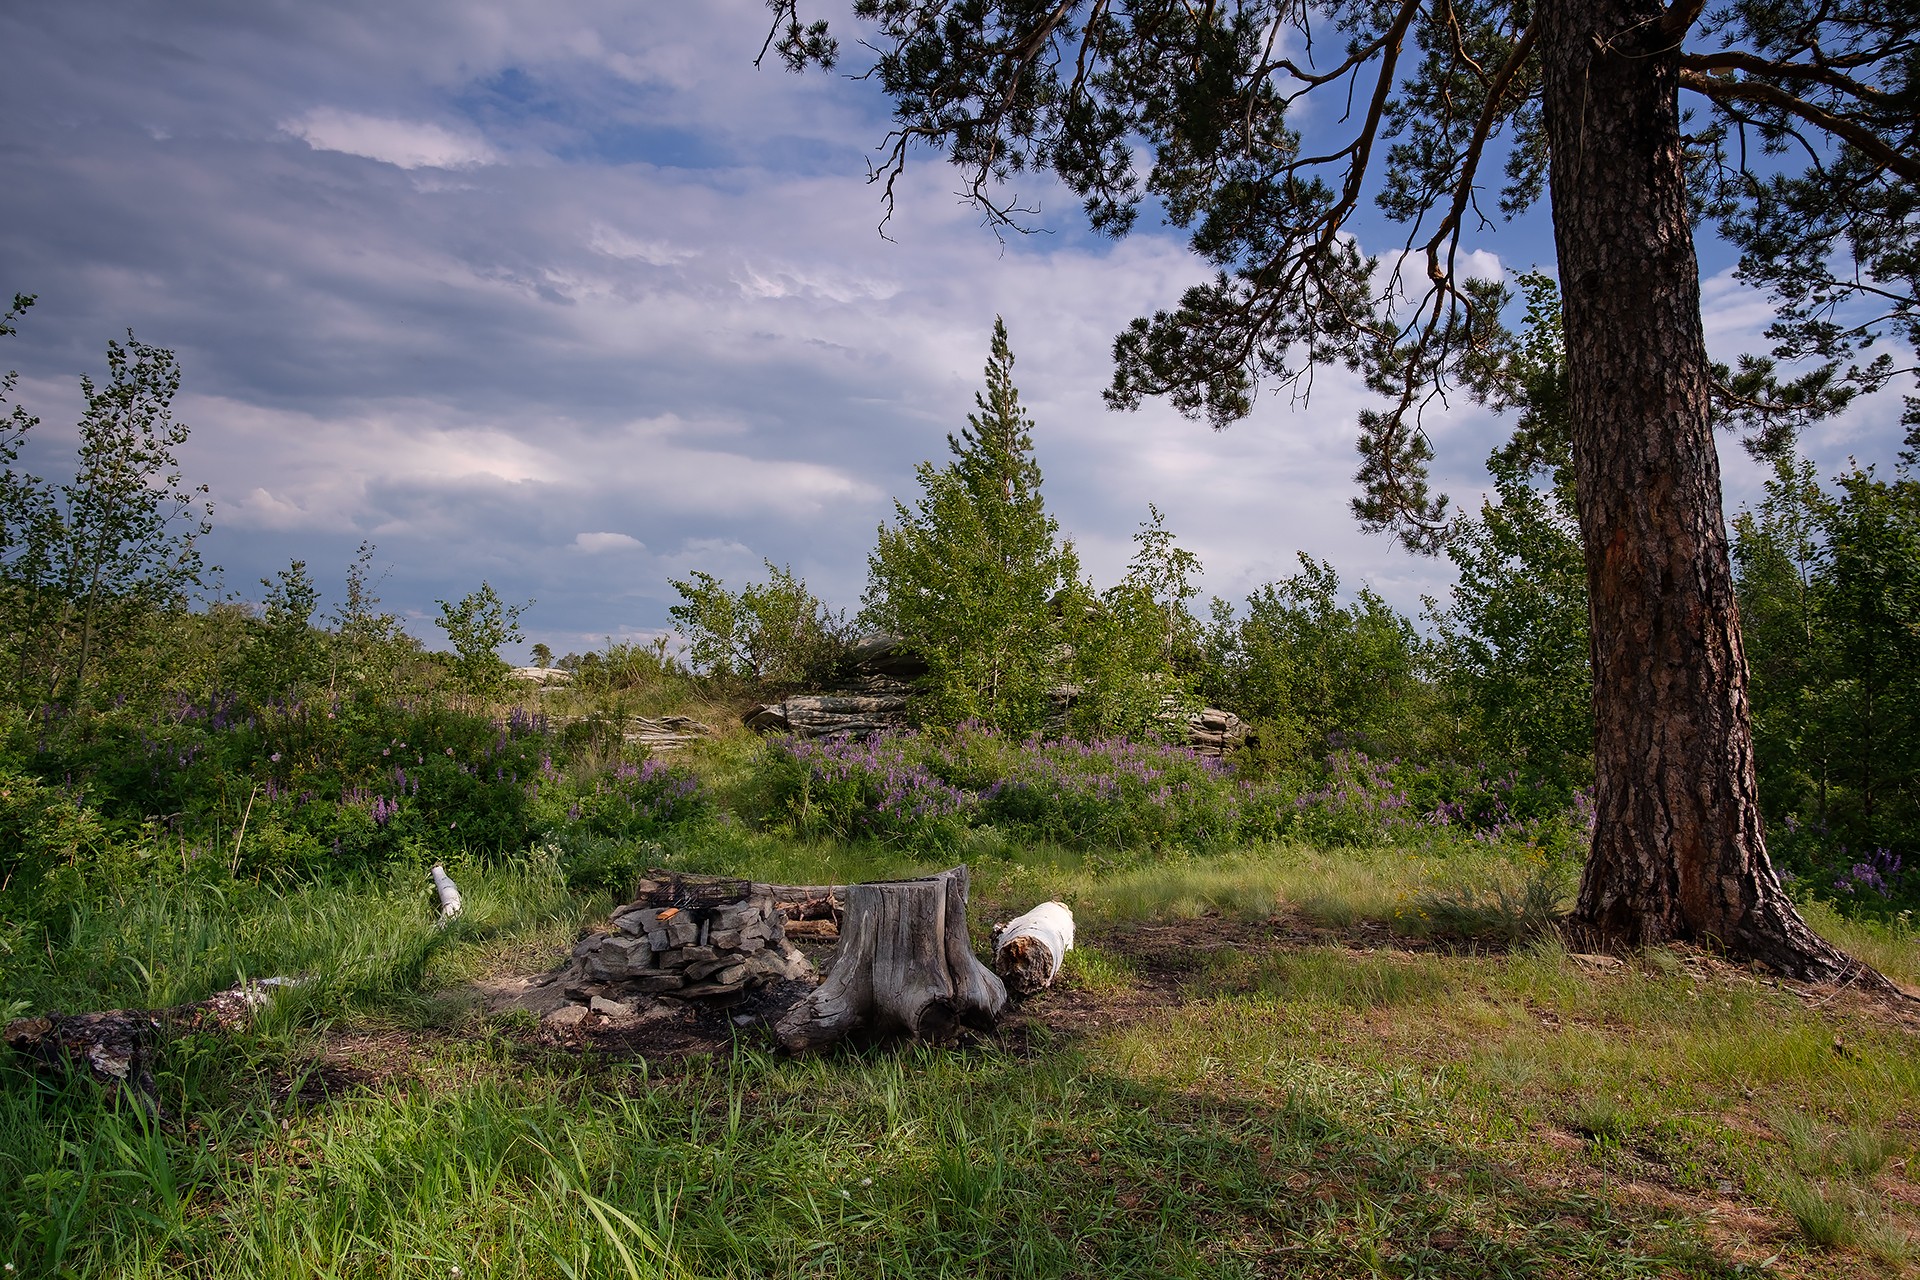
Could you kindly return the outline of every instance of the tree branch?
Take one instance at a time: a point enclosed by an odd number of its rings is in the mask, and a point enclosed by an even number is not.
[[[1679,75],[1680,85],[1719,103],[1746,101],[1776,108],[1852,145],[1864,155],[1910,183],[1920,184],[1920,158],[1895,148],[1866,127],[1771,85],[1751,79],[1736,80],[1729,75],[1712,75],[1683,66]]]

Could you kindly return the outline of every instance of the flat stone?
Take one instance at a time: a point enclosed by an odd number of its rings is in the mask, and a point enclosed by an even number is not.
[[[764,950],[753,954],[745,961],[749,971],[754,977],[763,979],[785,976],[787,966],[785,958],[776,951]]]
[[[672,992],[682,987],[686,980],[679,972],[663,970],[650,972],[629,980],[628,986],[632,990],[645,994],[658,994]]]
[[[739,965],[744,970],[744,965],[737,956],[723,955],[710,960],[702,961],[686,966],[684,972],[689,981],[701,981],[731,966]]]
[[[669,917],[663,912],[655,927],[647,931],[646,935],[650,946],[657,952],[694,944],[698,938],[700,927],[685,910],[667,909],[675,913]]]
[[[589,1008],[592,1013],[601,1014],[609,1017],[622,1018],[631,1016],[635,1010],[633,1005],[597,996],[592,998]]]
[[[615,953],[620,956],[627,971],[631,973],[648,970],[655,967],[654,953],[644,938],[621,936],[610,936],[605,941],[600,951],[601,957],[611,966],[610,956]]]
[[[743,928],[754,922],[765,918],[762,910],[748,901],[715,908],[710,920],[715,929],[730,929]]]
[[[656,908],[642,908],[623,911],[615,914],[611,922],[620,932],[633,936],[638,937],[656,929],[656,922],[659,912]]]
[[[658,953],[656,958],[660,968],[684,968],[690,965],[717,958],[718,953],[709,947],[685,946],[673,950]]]
[[[690,985],[673,994],[685,999],[708,999],[720,996],[734,995],[740,993],[748,983],[744,973],[739,979],[731,981],[723,981],[717,976],[712,980]]]
[[[579,1026],[589,1014],[589,1010],[586,1006],[575,1004],[566,1004],[552,1011],[543,1020],[545,1025],[558,1029],[570,1028]]]

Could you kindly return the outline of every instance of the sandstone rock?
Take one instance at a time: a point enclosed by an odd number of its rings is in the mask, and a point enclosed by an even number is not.
[[[656,921],[659,911],[653,907],[619,911],[613,916],[611,922],[616,930],[637,937],[643,936],[657,928]]]
[[[543,1021],[548,1027],[559,1029],[578,1027],[590,1013],[586,1006],[575,1004],[566,1004],[549,1013]]]
[[[590,1012],[616,1018],[631,1017],[634,1012],[634,1005],[601,997],[593,997],[589,1006]]]
[[[737,956],[722,955],[708,960],[700,961],[687,965],[684,972],[689,981],[694,982],[705,980],[715,973],[730,966],[738,964],[744,969],[744,965]]]
[[[615,966],[615,956],[619,956],[619,963],[627,976],[653,969],[655,965],[655,954],[645,939],[618,935],[609,935],[599,950],[600,961],[611,971]]]

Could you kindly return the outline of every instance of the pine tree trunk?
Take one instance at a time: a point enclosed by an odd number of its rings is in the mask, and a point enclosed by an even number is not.
[[[1794,911],[1766,855],[1758,801],[1744,659],[1723,518],[1718,460],[1709,419],[1709,372],[1681,143],[1675,56],[1680,42],[1659,30],[1664,7],[1653,0],[1548,0],[1540,9],[1542,61],[1580,519],[1590,588],[1595,724],[1596,830],[1571,928],[1585,947],[1634,947],[1681,940],[1715,944],[1804,980],[1881,979],[1815,935]]]

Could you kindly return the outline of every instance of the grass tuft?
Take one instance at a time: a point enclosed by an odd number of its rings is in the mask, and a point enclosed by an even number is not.
[[[1789,1179],[1781,1184],[1780,1195],[1781,1205],[1793,1220],[1802,1238],[1816,1247],[1831,1250],[1853,1246],[1859,1239],[1858,1220],[1850,1206],[1813,1183],[1798,1179]]]

